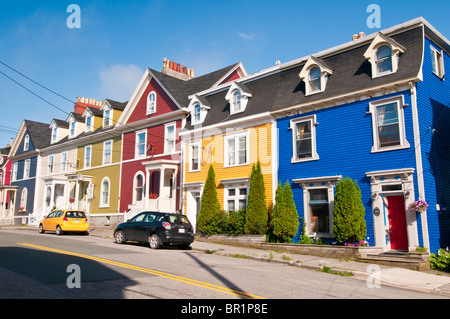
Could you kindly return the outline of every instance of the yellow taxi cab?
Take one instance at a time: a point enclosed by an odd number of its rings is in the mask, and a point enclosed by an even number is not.
[[[83,211],[71,210],[54,210],[41,221],[39,225],[39,232],[43,233],[46,231],[54,231],[57,235],[61,235],[64,232],[83,232],[87,234],[89,227],[88,219]]]

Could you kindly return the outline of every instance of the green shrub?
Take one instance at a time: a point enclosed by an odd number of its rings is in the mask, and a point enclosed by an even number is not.
[[[351,243],[360,241],[365,239],[366,233],[366,223],[364,218],[365,210],[362,202],[360,189],[356,182],[347,177],[339,181],[336,187],[335,194],[334,213],[333,228],[336,239],[339,243],[347,242]]]
[[[272,220],[270,222],[270,230],[269,241],[284,242],[292,242],[292,237],[297,234],[299,225],[298,215],[293,198],[292,190],[289,183],[287,181],[283,187],[279,182],[276,192],[275,204],[272,216]]]
[[[226,233],[231,234],[244,234],[245,232],[245,216],[246,210],[242,209],[238,211],[232,211],[228,213],[226,232]]]
[[[258,160],[256,167],[253,164],[250,180],[250,188],[248,196],[248,200],[245,217],[245,234],[266,234],[267,230],[268,220],[268,211],[266,201],[265,189],[263,176],[261,170],[260,162]]]
[[[198,222],[198,227],[201,232],[205,234],[209,234],[220,233],[223,231],[226,217],[221,210],[219,202],[217,197],[217,193],[215,179],[215,173],[212,165],[210,165],[207,178],[205,184],[202,195],[201,204],[201,208],[199,213]]]
[[[431,253],[429,259],[431,268],[435,270],[440,270],[448,272],[450,272],[450,252],[448,246],[447,249],[440,248],[437,253],[438,254]]]

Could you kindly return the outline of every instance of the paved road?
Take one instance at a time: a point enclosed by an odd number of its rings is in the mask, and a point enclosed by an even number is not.
[[[146,246],[137,244],[118,245],[113,243],[111,239],[91,236],[75,235],[57,236],[53,234],[40,234],[28,231],[12,230],[0,230],[0,299],[11,298],[79,298],[95,299],[99,298],[128,299],[181,299],[185,300],[202,299],[255,299],[260,301],[264,298],[275,299],[375,299],[404,298],[408,299],[449,298],[442,295],[413,291],[387,286],[372,289],[363,281],[348,277],[253,260],[206,254],[195,250],[166,249],[152,250]],[[75,287],[78,281],[80,288]]]

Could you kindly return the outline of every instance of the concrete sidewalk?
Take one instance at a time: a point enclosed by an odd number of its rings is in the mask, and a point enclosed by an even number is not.
[[[435,271],[425,272],[417,271],[395,267],[352,261],[347,261],[334,258],[329,258],[279,252],[273,250],[269,250],[213,243],[202,241],[194,241],[191,246],[193,250],[204,251],[205,253],[218,255],[257,260],[263,262],[272,262],[300,268],[327,272],[338,275],[350,276],[357,279],[365,280],[372,287],[376,287],[377,284],[382,284],[417,290],[427,292],[439,293],[450,297],[450,273],[439,272]],[[94,228],[89,232],[93,236],[99,236],[113,239],[113,229],[103,228]]]
[[[352,261],[347,261],[339,259],[289,253],[279,252],[271,250],[252,248],[213,243],[202,241],[194,241],[191,246],[193,250],[201,251],[210,254],[257,260],[263,262],[277,263],[300,268],[305,269],[328,272],[337,275],[350,276],[357,279],[365,280],[370,287],[377,287],[377,285],[382,284],[428,292],[438,293],[450,297],[450,273],[431,271],[427,272],[417,271],[395,267]],[[111,238],[113,241],[113,228],[97,228],[93,227],[90,231],[90,235],[96,237]],[[13,226],[2,226],[0,229],[24,229],[37,231],[37,227],[23,226],[25,227]]]

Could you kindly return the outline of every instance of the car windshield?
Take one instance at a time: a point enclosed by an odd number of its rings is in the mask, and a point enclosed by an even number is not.
[[[67,211],[65,217],[72,218],[85,218],[85,216],[84,212],[76,211]]]
[[[170,223],[176,223],[189,224],[189,221],[186,216],[182,215],[168,215]]]

